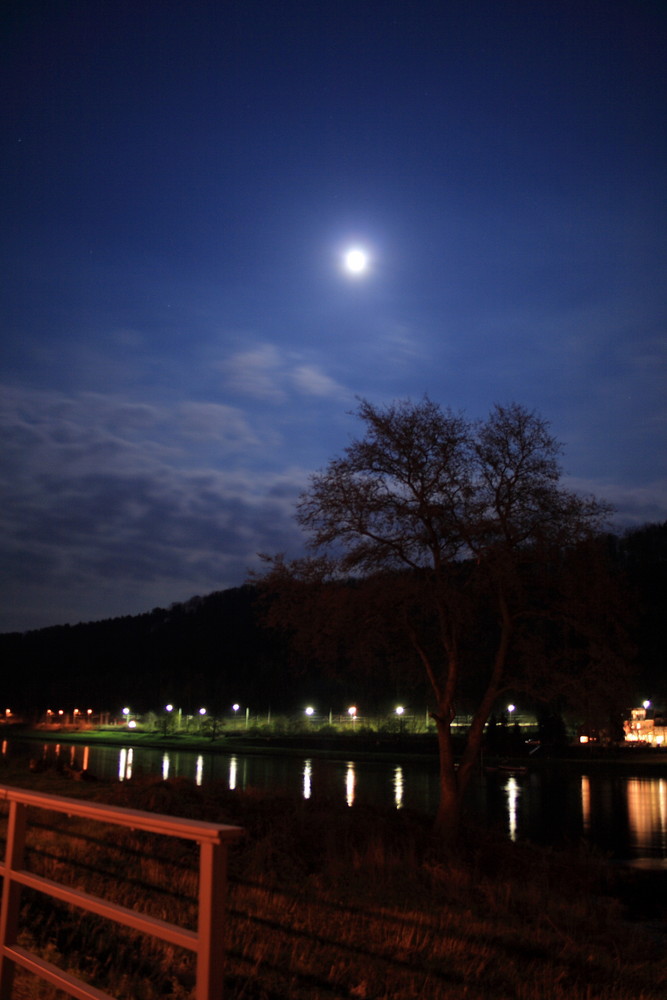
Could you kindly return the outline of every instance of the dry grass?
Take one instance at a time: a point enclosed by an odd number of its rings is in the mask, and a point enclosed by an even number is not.
[[[41,776],[41,787],[57,794],[92,794],[103,801],[243,825],[248,836],[233,850],[226,1000],[336,1000],[346,998],[445,1000],[656,1000],[667,994],[667,924],[656,921],[649,925],[627,920],[620,894],[627,888],[605,862],[576,852],[568,854],[509,844],[491,836],[471,835],[459,857],[446,857],[433,839],[428,821],[405,813],[331,807],[326,803],[289,801],[213,787],[199,789],[185,782],[128,782],[84,787]],[[34,870],[192,927],[195,918],[196,852],[189,844],[125,831],[105,843],[93,824],[69,821],[72,838],[63,837],[62,820],[46,817],[32,835],[29,862]],[[190,1000],[194,980],[191,956],[25,892],[23,942],[124,1000]],[[17,975],[15,1000],[56,1000],[55,992],[31,977]]]

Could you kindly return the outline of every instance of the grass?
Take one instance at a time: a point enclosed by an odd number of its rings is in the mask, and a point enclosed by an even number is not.
[[[413,1000],[492,1000],[656,1000],[667,995],[667,925],[658,905],[650,921],[630,919],[630,893],[640,914],[646,913],[654,885],[575,848],[566,853],[511,843],[490,832],[470,831],[456,856],[447,856],[434,838],[428,818],[406,812],[337,807],[325,802],[284,799],[251,792],[240,793],[212,785],[201,788],[184,781],[72,782],[54,773],[35,775],[4,768],[0,781],[67,795],[84,795],[115,804],[238,824],[248,833],[232,853],[226,1000]],[[32,832],[28,858],[31,869],[167,919],[193,926],[196,915],[196,851],[183,842],[124,831],[105,841],[94,824],[40,814],[41,825]],[[22,918],[23,943],[123,1000],[191,1000],[194,977],[191,955],[26,892]],[[51,1000],[63,996],[32,977],[18,973],[14,1000]],[[63,837],[64,821],[73,836]]]

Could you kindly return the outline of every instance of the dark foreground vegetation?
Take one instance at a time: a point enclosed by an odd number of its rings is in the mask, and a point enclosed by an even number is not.
[[[54,772],[38,775],[8,764],[0,769],[0,782],[71,796],[88,796],[113,804],[241,825],[248,832],[232,853],[226,1000],[309,1000],[351,998],[440,1000],[444,998],[547,1000],[655,1000],[667,993],[667,923],[661,903],[665,889],[651,876],[618,868],[576,846],[565,853],[512,844],[490,831],[468,830],[458,851],[445,853],[433,835],[431,819],[414,814],[332,806],[325,801],[297,801],[179,781],[72,782]],[[32,870],[190,927],[195,919],[196,851],[185,843],[119,829],[104,843],[99,826],[44,813],[31,836],[28,862]],[[185,1000],[191,996],[195,977],[190,955],[25,891],[21,943],[124,1000]],[[52,988],[19,971],[13,992],[16,1000],[57,1000]],[[63,837],[63,823],[75,837]]]

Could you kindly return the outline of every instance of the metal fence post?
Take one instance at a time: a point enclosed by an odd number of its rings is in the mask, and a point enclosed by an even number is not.
[[[2,897],[0,909],[0,1000],[10,1000],[13,982],[15,963],[5,954],[5,949],[17,943],[21,894],[21,885],[12,878],[12,872],[22,867],[23,861],[27,820],[27,806],[22,803],[11,800],[9,811]]]
[[[201,844],[199,882],[199,899],[197,973],[196,1000],[222,1000],[224,983],[226,905],[227,863],[228,848],[226,843],[209,843]]]
[[[222,1000],[225,955],[226,891],[228,844],[243,834],[241,828],[111,806],[0,785],[0,797],[9,802],[6,856],[0,865],[3,887],[0,909],[0,1000],[11,1000],[14,972],[17,965],[80,1000],[113,1000],[110,996],[18,944],[20,921],[21,889],[26,887],[195,953],[197,966],[196,1000]],[[142,830],[162,836],[183,837],[199,844],[199,914],[197,931],[116,904],[103,897],[53,881],[23,868],[29,807],[52,810],[102,823]]]

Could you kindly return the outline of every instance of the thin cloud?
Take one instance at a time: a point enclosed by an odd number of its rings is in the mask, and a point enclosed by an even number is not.
[[[294,385],[299,391],[307,395],[336,399],[349,396],[342,386],[323,372],[315,365],[299,365],[291,372],[291,378]]]
[[[219,366],[223,372],[225,388],[239,395],[256,399],[279,403],[286,399],[286,395],[279,384],[283,379],[283,364],[279,353],[276,348],[269,344],[262,344],[252,350],[237,352]]]
[[[223,373],[225,389],[237,395],[257,400],[284,404],[296,392],[301,395],[329,399],[341,400],[352,395],[343,386],[325,372],[321,366],[313,362],[306,362],[293,352],[280,352],[274,345],[265,343],[250,350],[237,352],[219,365]]]
[[[141,611],[162,601],[165,594],[188,596],[239,584],[261,552],[298,544],[299,535],[293,520],[294,502],[306,479],[305,471],[255,471],[244,462],[249,452],[275,448],[276,437],[256,435],[239,409],[215,403],[184,402],[173,407],[143,406],[93,394],[74,396],[28,390],[6,392],[0,418],[5,467],[0,492],[0,575],[4,596],[0,628],[29,627]],[[244,465],[234,468],[233,456],[242,457]],[[227,457],[225,470],[218,467],[221,454]],[[36,588],[43,597],[30,603]]]
[[[223,445],[226,450],[239,450],[256,447],[259,443],[257,436],[250,428],[245,417],[237,408],[215,403],[188,402],[180,405],[177,414],[183,433],[196,438],[213,440]]]

